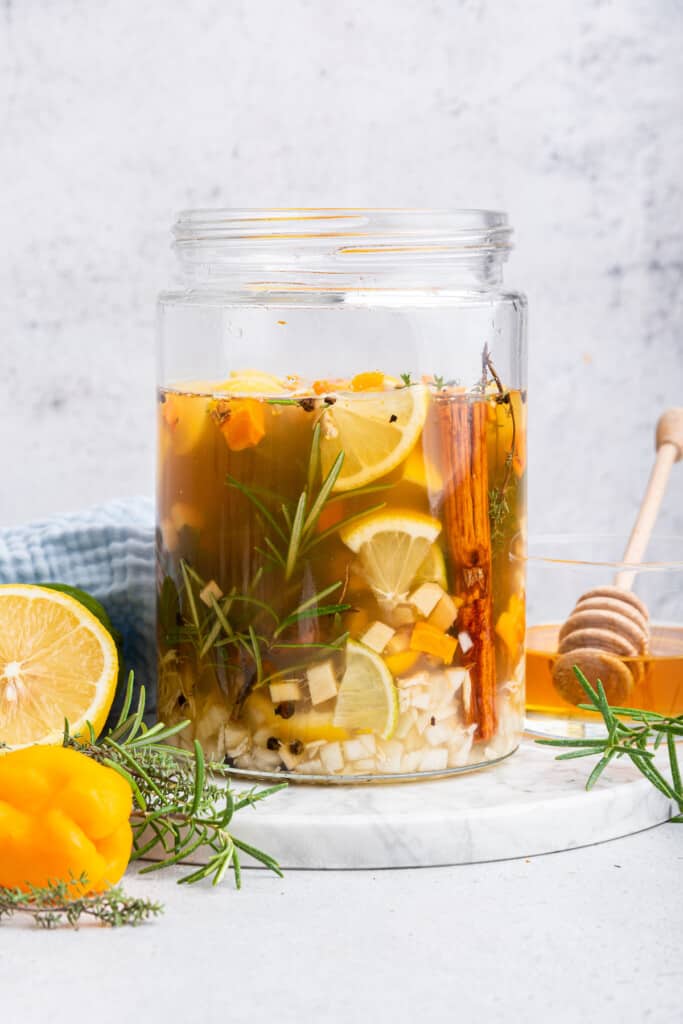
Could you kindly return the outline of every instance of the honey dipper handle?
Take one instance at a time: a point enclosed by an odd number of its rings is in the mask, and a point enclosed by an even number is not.
[[[667,411],[660,418],[657,425],[656,440],[657,454],[644,497],[623,558],[624,563],[638,563],[642,561],[664,496],[672,466],[683,457],[683,408],[675,408]],[[616,575],[615,585],[627,590],[631,588],[635,574],[632,570],[623,570]]]

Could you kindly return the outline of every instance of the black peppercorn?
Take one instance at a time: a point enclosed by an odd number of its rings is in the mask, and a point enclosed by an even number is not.
[[[332,396],[325,396],[324,401],[326,405],[330,406],[336,403],[336,398]]]
[[[268,750],[275,751],[279,749],[281,745],[281,741],[276,736],[272,736],[267,739],[266,745]]]
[[[291,753],[295,756],[302,754],[304,749],[303,743],[299,740],[295,740],[290,744],[289,749]]]
[[[299,404],[302,409],[307,412],[312,412],[315,408],[315,400],[310,397],[306,397],[299,400]]]
[[[397,416],[396,414],[391,414],[390,419],[389,417],[389,422],[392,423],[396,422],[398,417]]]
[[[284,701],[277,705],[274,710],[274,713],[284,719],[288,719],[292,717],[295,711],[295,706],[293,702],[289,701]]]
[[[226,755],[223,760],[224,765],[225,765],[229,767],[234,767],[235,762],[233,757]]]
[[[430,724],[431,726],[435,726],[436,724],[436,720],[434,716],[431,716],[430,720]]]

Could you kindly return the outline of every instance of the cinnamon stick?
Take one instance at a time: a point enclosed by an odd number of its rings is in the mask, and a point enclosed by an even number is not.
[[[474,660],[471,668],[472,696],[469,709],[469,723],[477,722],[476,738],[485,741],[492,737],[496,728],[496,675],[492,599],[492,561],[488,487],[487,435],[487,401],[464,401],[451,399],[440,399],[436,402],[442,458],[445,465],[443,511],[445,539],[450,562],[455,574],[456,592],[465,602],[460,611],[459,628],[469,634],[473,645],[469,654]]]

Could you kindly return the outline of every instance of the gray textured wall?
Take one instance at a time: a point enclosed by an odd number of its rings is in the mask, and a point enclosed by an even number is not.
[[[507,208],[517,229],[517,246],[507,278],[528,292],[531,310],[531,527],[626,529],[648,472],[656,412],[666,404],[683,403],[683,334],[681,330],[683,113],[681,67],[683,6],[675,0],[475,0],[350,2],[174,0],[5,0],[0,15],[2,101],[0,219],[1,228],[0,524],[16,522],[124,494],[150,492],[153,469],[154,294],[172,279],[168,229],[175,210],[194,205],[469,205]],[[683,532],[683,463],[661,520],[661,530]]]

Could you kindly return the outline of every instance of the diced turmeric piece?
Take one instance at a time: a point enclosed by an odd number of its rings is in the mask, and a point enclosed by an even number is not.
[[[411,635],[410,650],[431,654],[439,658],[446,664],[451,663],[459,642],[454,638],[436,628],[432,624],[420,622],[416,624]]]
[[[351,387],[353,391],[383,390],[384,382],[384,374],[379,371],[372,371],[358,374],[354,376],[351,382]]]
[[[219,426],[229,448],[234,451],[240,451],[257,445],[265,435],[265,423],[263,407],[259,401],[254,399],[241,399],[230,402],[229,414]]]
[[[327,393],[332,389],[330,383],[326,380],[315,380],[312,386],[314,392],[318,395]]]
[[[510,656],[515,658],[524,639],[525,626],[524,619],[524,604],[522,600],[517,594],[513,594],[509,600],[508,609],[500,614],[494,630],[505,645]]]

